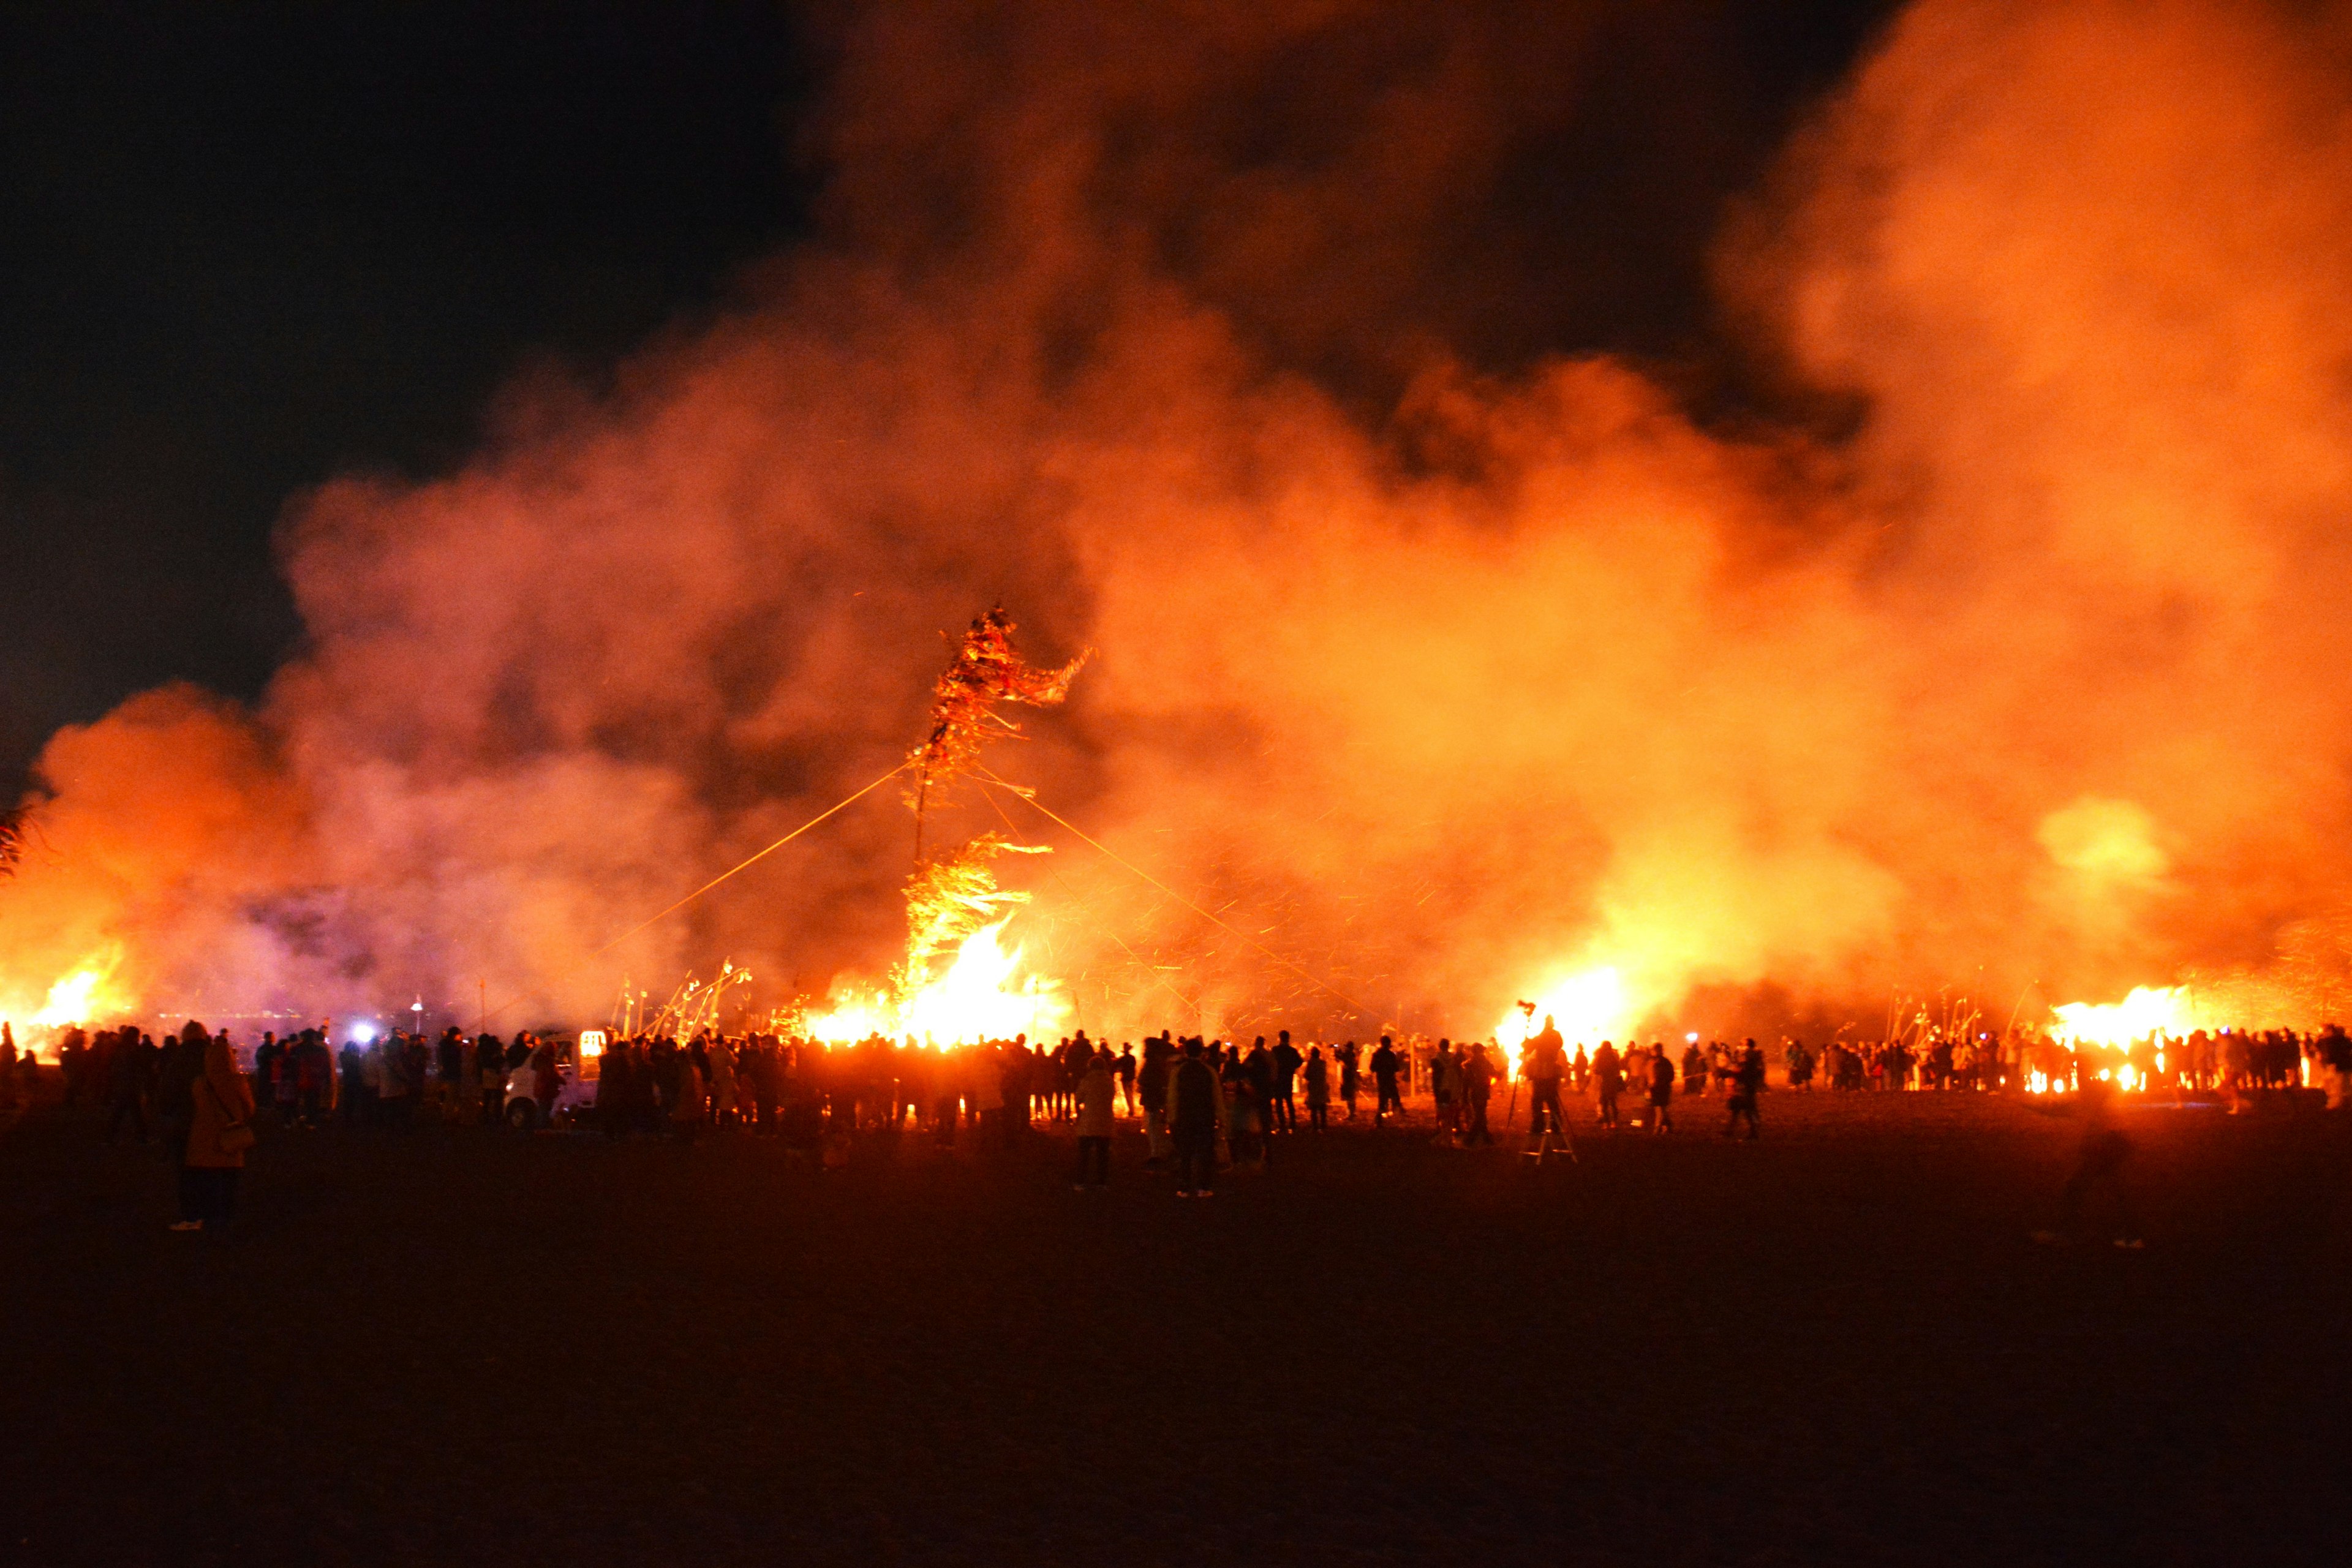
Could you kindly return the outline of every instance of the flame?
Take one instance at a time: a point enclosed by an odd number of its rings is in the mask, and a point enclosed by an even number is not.
[[[1645,1008],[1638,1003],[1617,964],[1601,964],[1580,971],[1539,989],[1532,1015],[1515,1005],[1496,1026],[1495,1037],[1502,1050],[1509,1071],[1517,1074],[1519,1047],[1542,1027],[1543,1020],[1549,1016],[1570,1048],[1579,1044],[1595,1045],[1602,1039],[1627,1040]]]
[[[2125,1046],[2156,1034],[2180,1036],[2197,1027],[2187,987],[2135,987],[2122,1002],[2104,1005],[2072,1003],[2055,1006],[2050,1032],[2056,1039],[2074,1045]]]
[[[123,955],[119,948],[91,958],[51,984],[44,1005],[30,1020],[35,1026],[56,1028],[86,1024],[97,1018],[129,1011],[130,1002],[110,984]]]
[[[965,938],[945,973],[927,983],[903,1008],[895,1008],[879,994],[844,993],[835,996],[828,1011],[807,1019],[801,1029],[809,1037],[833,1043],[853,1042],[876,1036],[911,1037],[931,1045],[961,1044],[1026,1034],[1034,1037],[1057,1033],[1069,1015],[1059,984],[1045,976],[1020,973],[1024,947],[1003,941],[1008,921],[1001,921]]]

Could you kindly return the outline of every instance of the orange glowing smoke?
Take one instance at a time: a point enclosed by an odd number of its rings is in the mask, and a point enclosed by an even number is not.
[[[738,310],[652,346],[598,387],[514,395],[479,459],[430,483],[342,479],[294,504],[282,547],[308,641],[254,711],[170,690],[56,737],[42,761],[44,842],[0,898],[0,965],[29,999],[113,942],[129,998],[470,998],[480,976],[587,1016],[618,978],[737,956],[765,977],[880,973],[898,940],[904,823],[853,814],[599,961],[582,955],[894,764],[923,729],[939,632],[1003,596],[1047,660],[1097,647],[1090,677],[1026,745],[1020,776],[1132,863],[1363,1005],[1494,1018],[1538,990],[1582,1035],[1708,985],[1853,998],[1966,979],[1971,994],[2105,996],[2206,969],[2272,974],[2284,931],[2323,929],[2352,877],[2352,695],[2325,619],[2352,591],[2352,79],[2334,13],[2223,4],[1922,0],[1904,13],[1710,243],[1721,300],[1799,416],[1727,427],[1693,417],[1664,379],[1606,356],[1512,357],[1552,285],[1500,242],[1463,261],[1465,215],[1504,214],[1578,100],[1587,28],[1501,5],[1053,4],[996,9],[919,0],[851,13],[824,127],[834,179],[819,238],[775,260]],[[1111,1026],[1367,1023],[1116,866],[1074,850],[1027,909]],[[2340,984],[2352,965],[2332,937],[2294,984]],[[942,833],[1001,826],[981,799]],[[1613,967],[1622,1004],[1573,976]]]

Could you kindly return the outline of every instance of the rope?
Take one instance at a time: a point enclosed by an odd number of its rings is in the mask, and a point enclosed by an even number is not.
[[[904,762],[754,854],[588,954],[562,973],[571,973],[667,917],[846,808],[906,770],[909,763]],[[483,1016],[484,1025],[517,1004],[539,994],[529,990],[508,998],[499,1008],[486,1012]]]
[[[1177,997],[1193,1015],[1196,1027],[1202,1020],[1202,1009],[1197,1000],[1189,996],[1160,973],[1158,966],[1145,961],[1114,931],[1094,917],[1089,901],[1076,892],[1056,870],[1048,869],[1051,878],[1075,905],[1086,913],[1094,929],[1117,945],[1160,986]],[[983,796],[1012,834],[1018,831],[994,795],[983,791]]]
[[[1378,1016],[1376,1013],[1319,979],[1315,973],[1268,948],[1245,932],[1234,927],[1122,857],[1042,804],[1030,790],[1005,781],[985,769],[974,769],[976,777],[1008,791],[1095,849],[1196,914],[1238,938],[1267,958],[1299,975],[1316,988],[1342,1002],[1363,1016]]]

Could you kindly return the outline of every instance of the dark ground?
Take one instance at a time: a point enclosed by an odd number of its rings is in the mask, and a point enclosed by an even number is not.
[[[1230,1179],[1213,1204],[1181,1203],[1139,1171],[1139,1138],[1121,1142],[1114,1191],[1074,1194],[1059,1139],[998,1161],[943,1157],[918,1142],[820,1175],[740,1137],[695,1147],[478,1131],[276,1132],[257,1150],[232,1242],[168,1234],[170,1180],[159,1159],[37,1111],[0,1146],[2,1562],[157,1562],[2052,1563],[2338,1561],[2345,1516],[2347,1133],[2311,1107],[2132,1112],[2147,1251],[2030,1244],[2071,1149],[2070,1128],[1987,1097],[1769,1095],[1765,1142],[1718,1142],[1709,1100],[1674,1140],[1586,1138],[1580,1165],[1546,1169],[1355,1130],[1282,1144],[1272,1173]]]

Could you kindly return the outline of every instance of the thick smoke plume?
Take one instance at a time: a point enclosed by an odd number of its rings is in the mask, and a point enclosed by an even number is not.
[[[2057,999],[2303,956],[2308,975],[2341,969],[2325,931],[2346,879],[2352,718],[2338,605],[2352,584],[2352,71],[2340,15],[2247,5],[1920,4],[1903,15],[1716,241],[1720,298],[1796,405],[1846,420],[1711,427],[1640,366],[1597,357],[1507,364],[1474,337],[1539,314],[1513,260],[1461,241],[1592,63],[1585,21],[1499,6],[890,5],[852,20],[817,150],[834,170],[823,241],[775,260],[741,310],[645,350],[604,390],[518,392],[478,460],[434,484],[340,480],[291,508],[283,551],[310,641],[251,713],[186,689],[152,693],[49,745],[37,843],[0,909],[10,1007],[91,955],[121,952],[120,985],[153,1006],[332,1008],[526,996],[508,1023],[599,1016],[625,974],[657,985],[730,956],[782,995],[888,966],[912,828],[887,790],[677,917],[592,960],[610,938],[902,759],[952,629],[1002,599],[1040,662],[1099,649],[1071,705],[1000,764],[1123,857],[1223,919],[1216,926],[1006,798],[965,791],[955,832],[1013,827],[1059,850],[1034,870],[1030,954],[1066,977],[1089,1026],[1412,1023],[1483,1032],[1517,995],[1590,963],[1615,963],[1643,1006],[1775,994],[1831,1007],[1945,984]]]

